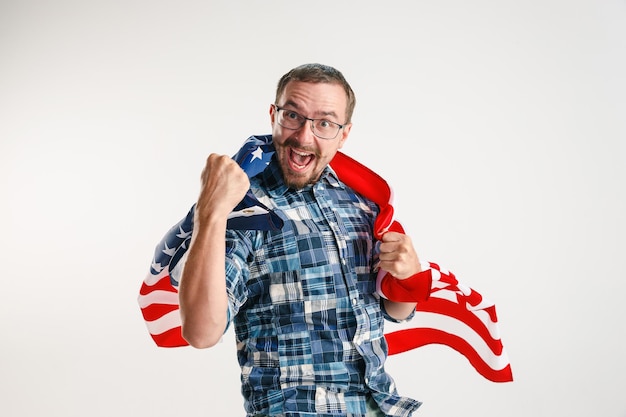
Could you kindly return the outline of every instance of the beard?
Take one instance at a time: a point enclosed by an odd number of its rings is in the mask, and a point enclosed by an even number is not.
[[[277,151],[277,158],[285,184],[292,189],[299,190],[309,185],[316,183],[320,177],[322,172],[326,165],[319,167],[322,158],[317,150],[305,147],[300,147],[297,140],[290,138],[280,145],[274,144]],[[298,164],[304,163],[305,169],[301,170],[297,169]],[[304,154],[308,156],[301,156]]]

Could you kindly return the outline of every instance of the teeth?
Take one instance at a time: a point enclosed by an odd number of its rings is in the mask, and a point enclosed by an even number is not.
[[[292,153],[291,162],[296,169],[301,170],[305,168],[313,158],[313,153],[308,152],[298,151],[292,148],[291,151]]]

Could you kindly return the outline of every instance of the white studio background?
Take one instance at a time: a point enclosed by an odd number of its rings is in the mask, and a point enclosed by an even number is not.
[[[496,303],[516,382],[496,385],[481,378],[461,355],[443,346],[429,346],[388,359],[388,366],[402,393],[424,401],[419,416],[547,417],[576,416],[626,417],[626,353],[624,260],[626,223],[626,4],[623,0],[333,1],[302,2],[286,1],[0,1],[0,209],[2,271],[0,297],[0,414],[4,416],[243,416],[232,331],[213,350],[158,349],[151,343],[135,300],[160,236],[184,215],[197,196],[202,165],[209,152],[233,154],[248,135],[269,133],[268,111],[279,76],[304,62],[322,62],[340,68],[358,94],[353,131],[344,151],[382,173],[395,189],[397,212],[423,258],[441,263]]]

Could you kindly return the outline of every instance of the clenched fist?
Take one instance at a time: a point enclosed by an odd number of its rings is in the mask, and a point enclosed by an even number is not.
[[[388,272],[394,277],[398,279],[406,279],[421,271],[420,261],[410,238],[405,234],[394,232],[388,232],[383,235],[379,248],[380,250],[378,267]]]
[[[225,219],[232,210],[244,197],[250,186],[249,179],[247,175],[239,165],[229,156],[223,155],[211,154],[207,159],[206,164],[201,176],[201,189],[196,208],[196,214],[195,221],[201,224],[212,216]]]

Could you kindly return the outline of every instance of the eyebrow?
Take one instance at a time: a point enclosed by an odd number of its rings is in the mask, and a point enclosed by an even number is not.
[[[338,118],[337,114],[333,111],[319,111],[315,113],[315,114],[319,116],[332,116],[336,119],[338,120]],[[287,106],[291,106],[295,108],[297,110],[301,111],[301,107],[295,102],[291,100],[287,100],[282,107]]]

